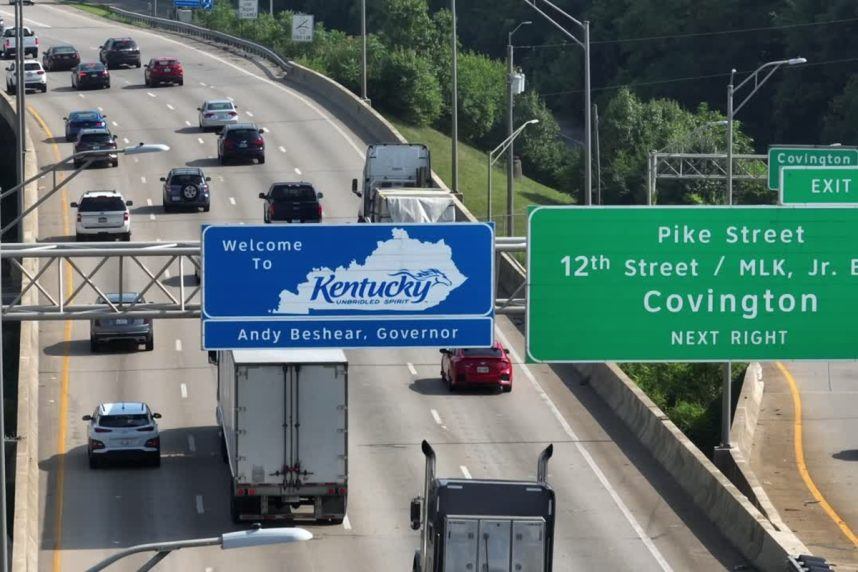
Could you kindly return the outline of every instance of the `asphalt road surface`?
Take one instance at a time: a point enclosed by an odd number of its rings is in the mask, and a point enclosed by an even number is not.
[[[744,562],[690,503],[571,369],[519,365],[523,339],[512,321],[498,319],[499,336],[515,350],[514,390],[508,394],[449,394],[439,381],[439,353],[430,350],[350,351],[350,490],[348,518],[341,526],[308,526],[316,539],[301,544],[228,551],[214,547],[182,550],[168,557],[158,569],[181,571],[273,570],[371,572],[408,569],[419,537],[409,527],[409,500],[422,492],[423,462],[419,441],[429,439],[439,453],[439,475],[533,479],[538,452],[549,442],[556,444],[548,476],[558,496],[554,570],[721,570]],[[97,59],[97,46],[110,36],[132,35],[141,46],[144,62],[154,55],[178,55],[185,67],[185,87],[145,88],[141,69],[113,70],[111,90],[72,92],[68,72],[50,73],[48,94],[30,94],[28,123],[42,165],[71,154],[71,145],[62,141],[64,115],[75,109],[102,108],[121,144],[167,142],[171,152],[120,158],[119,168],[89,169],[40,209],[40,236],[43,241],[73,240],[74,212],[65,205],[87,189],[116,188],[132,201],[133,240],[198,240],[201,223],[260,223],[263,208],[256,195],[275,180],[309,180],[322,192],[326,221],[354,221],[357,205],[349,184],[361,171],[366,143],[359,131],[334,119],[323,105],[271,78],[263,67],[201,43],[102,21],[68,7],[40,5],[24,8],[44,47],[59,43],[73,43],[88,61]],[[80,571],[123,547],[149,542],[205,537],[236,529],[228,517],[228,471],[220,459],[216,434],[214,373],[200,348],[200,324],[194,320],[157,321],[153,353],[120,348],[98,355],[90,355],[88,322],[41,323],[40,450],[43,494],[40,570]],[[159,469],[126,467],[92,471],[86,466],[84,414],[90,414],[99,401],[143,400],[160,413],[163,463]],[[233,97],[243,117],[269,129],[265,165],[216,166],[215,134],[198,132],[196,108],[204,98]],[[209,213],[164,214],[159,179],[173,166],[202,165],[212,179],[212,207]],[[131,264],[125,264],[125,288],[139,280]],[[132,570],[144,560],[135,556],[113,569]],[[4,6],[0,11],[11,24],[12,11]]]

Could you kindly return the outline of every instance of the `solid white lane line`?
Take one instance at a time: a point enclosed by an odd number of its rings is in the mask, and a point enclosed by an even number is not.
[[[460,469],[466,479],[472,479],[472,477],[467,467],[463,465],[459,467],[461,468]]]
[[[496,329],[497,335],[501,342],[508,350],[514,361],[530,382],[536,392],[552,413],[596,476],[631,526],[663,571],[668,572],[673,570],[650,538],[643,529],[609,482],[588,451],[581,443],[578,437],[557,407],[543,389],[529,368],[519,356],[506,337],[500,330]]]
[[[199,514],[203,514],[204,512],[203,499],[202,495],[196,495],[195,500],[196,510]]]
[[[416,376],[418,375],[417,371],[414,366],[411,362],[407,362],[407,366],[412,375]]]
[[[114,127],[118,127],[119,126],[117,122],[115,121],[111,121],[111,123]]]
[[[144,185],[146,182],[146,178],[145,176],[141,176],[141,181]],[[150,201],[152,199],[147,199],[147,201]]]
[[[204,144],[204,140],[203,139],[198,137],[198,141],[200,144]]]
[[[231,205],[236,205],[236,202],[234,198],[233,197],[229,197],[229,201]]]
[[[301,175],[302,173],[300,169],[296,167],[294,170],[296,174]]]
[[[343,526],[345,530],[351,530],[352,527],[349,519],[347,515],[343,517]]]
[[[180,386],[180,392],[181,396],[183,399],[187,399],[188,393],[187,386],[185,383],[181,383]]]
[[[442,425],[442,421],[440,416],[436,409],[430,409],[430,412],[433,418],[438,425]]]
[[[173,106],[170,104],[166,104],[166,107],[171,110],[175,110],[174,106]]]
[[[152,97],[153,98],[157,97],[156,94],[155,94],[151,92],[146,92],[148,96]]]
[[[181,339],[176,339],[175,342],[175,348],[178,352],[182,351],[182,343]]]
[[[189,127],[192,125],[191,122],[186,120],[185,122],[186,126],[190,126]]]
[[[252,112],[248,111],[245,112],[249,117],[253,117],[254,116]]]
[[[195,440],[193,435],[188,435],[188,448],[191,453],[192,451],[192,453],[196,451]]]
[[[131,143],[129,139],[124,137],[123,140],[123,141],[126,145]]]
[[[282,146],[279,146],[278,148],[280,152],[285,153],[286,153],[286,149]]]

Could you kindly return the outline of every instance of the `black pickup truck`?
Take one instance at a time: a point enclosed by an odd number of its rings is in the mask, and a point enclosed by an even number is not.
[[[323,194],[315,190],[311,183],[303,182],[279,182],[272,184],[267,193],[260,193],[259,198],[265,201],[263,217],[265,223],[282,222],[317,223],[322,221],[322,209],[319,199],[323,198]]]

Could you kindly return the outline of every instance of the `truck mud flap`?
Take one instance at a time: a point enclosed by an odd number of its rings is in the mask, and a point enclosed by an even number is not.
[[[317,498],[315,504],[314,517],[317,521],[338,524],[342,522],[346,514],[347,496],[322,496]]]

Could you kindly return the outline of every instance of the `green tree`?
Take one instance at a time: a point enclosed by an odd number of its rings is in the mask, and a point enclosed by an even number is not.
[[[423,126],[433,123],[441,114],[443,101],[439,84],[432,70],[432,66],[428,59],[411,50],[405,49],[397,49],[390,54],[381,73],[381,79],[384,89],[378,98],[379,103],[393,114],[414,125]]]
[[[554,116],[536,91],[530,90],[516,97],[514,112],[514,124],[516,128],[526,121],[536,119],[540,122],[527,127],[515,141],[514,153],[522,158],[522,168],[529,176],[573,194],[573,190],[581,187],[573,181],[571,172],[573,152],[562,140],[560,128]],[[496,138],[498,143],[507,136],[506,122],[501,120]]]
[[[856,119],[858,115],[858,75],[852,75],[842,92],[832,100],[824,120],[823,141],[834,143],[839,142],[853,144],[858,140],[858,123]]]
[[[467,52],[459,55],[458,66],[458,75],[459,123],[460,135],[463,140],[473,143],[483,143],[484,138],[494,125],[502,120],[506,108],[505,103],[506,69],[500,62],[478,54]]]
[[[373,27],[383,38],[385,44],[392,48],[399,48],[412,49],[419,53],[423,53],[433,40],[434,32],[432,20],[429,15],[426,0],[383,0],[380,5],[374,12],[372,20]]]

